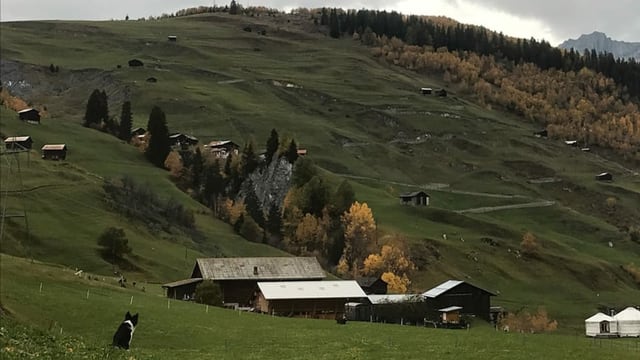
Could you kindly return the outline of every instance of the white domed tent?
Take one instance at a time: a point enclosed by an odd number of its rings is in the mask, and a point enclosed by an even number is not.
[[[618,336],[618,325],[616,319],[600,312],[585,320],[586,336],[595,337],[599,337]]]
[[[614,318],[618,324],[618,332],[620,337],[640,337],[640,310],[632,307],[629,307],[614,316]]]

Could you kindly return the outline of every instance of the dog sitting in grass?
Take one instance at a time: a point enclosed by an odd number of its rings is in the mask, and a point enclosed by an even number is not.
[[[113,337],[113,346],[116,347],[129,350],[132,338],[132,337],[138,322],[138,313],[132,316],[128,310],[125,316],[125,320],[120,324],[116,332]]]

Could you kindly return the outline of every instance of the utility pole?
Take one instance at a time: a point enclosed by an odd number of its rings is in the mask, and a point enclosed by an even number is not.
[[[17,143],[13,143],[10,149],[6,149],[0,153],[0,177],[0,243],[4,238],[6,229],[5,226],[7,219],[16,218],[24,218],[25,238],[19,240],[26,251],[30,258],[31,253],[28,247],[30,244],[30,233],[22,175],[20,161],[20,157],[22,153],[27,153],[27,164],[30,164],[30,158],[29,149]],[[10,203],[10,200],[16,197],[20,198],[17,203]]]

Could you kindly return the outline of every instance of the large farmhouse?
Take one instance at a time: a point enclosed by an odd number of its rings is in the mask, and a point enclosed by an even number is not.
[[[253,303],[255,309],[260,312],[274,314],[292,316],[308,316],[314,318],[333,318],[344,312],[346,303],[350,301],[357,301],[366,300],[367,296],[355,280],[333,281],[261,282],[257,283],[258,291],[255,296]]]
[[[490,297],[496,294],[463,281],[455,280],[449,280],[423,293],[424,300],[427,304],[430,311],[429,317],[433,319],[440,319],[441,313],[439,310],[448,308],[454,306],[461,307],[460,313],[474,315],[490,322]]]
[[[259,282],[286,281],[315,281],[324,279],[326,275],[315,257],[249,257],[245,258],[203,258],[197,259],[190,279],[183,280],[162,285],[167,289],[167,296],[173,298],[183,298],[185,294],[191,297],[195,291],[195,287],[204,280],[212,280],[220,286],[224,303],[242,306],[249,306],[253,300],[253,296]]]

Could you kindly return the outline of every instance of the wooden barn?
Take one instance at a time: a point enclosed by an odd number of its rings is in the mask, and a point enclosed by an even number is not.
[[[404,324],[411,323],[422,323],[425,317],[427,310],[426,305],[421,294],[370,294],[367,298],[368,302],[355,303],[357,302],[348,303],[345,310],[347,315],[347,318],[353,320],[379,322]]]
[[[162,285],[162,288],[166,289],[166,295],[168,298],[188,300],[186,299],[194,299],[195,295],[195,288],[204,280],[201,278],[191,278],[168,283]]]
[[[4,140],[5,148],[10,151],[19,151],[30,150],[32,147],[33,141],[30,136],[16,136],[12,137],[8,137]]]
[[[46,160],[65,160],[67,153],[67,148],[66,144],[46,144],[41,148],[42,152],[42,158]]]
[[[595,176],[595,179],[599,181],[612,181],[613,179],[613,175],[607,172],[603,172]]]
[[[443,309],[455,306],[461,307],[460,314],[475,316],[490,321],[491,296],[496,296],[496,294],[463,281],[453,280],[449,280],[427,291],[422,294],[428,306],[429,310],[427,317],[433,320],[440,320],[440,315],[439,309]]]
[[[235,156],[239,154],[240,146],[229,140],[215,140],[203,146],[208,149],[210,153],[216,157],[226,159],[231,153]]]
[[[38,110],[32,108],[28,108],[17,112],[20,120],[26,121],[31,123],[35,123],[39,124],[40,122],[40,114]]]
[[[177,40],[177,36],[173,35],[168,35],[167,37],[168,41],[172,42],[176,42]]]
[[[428,87],[422,87],[421,90],[421,94],[424,95],[431,95],[433,91],[432,88]]]
[[[366,301],[367,297],[356,281],[350,280],[338,281],[264,282],[257,282],[258,291],[255,296],[253,304],[257,311],[276,315],[293,316],[308,316],[314,318],[335,318],[339,315],[344,314],[345,304],[351,301]]]
[[[409,204],[417,206],[428,206],[430,201],[430,196],[421,190],[416,192],[402,194],[399,196],[401,204],[405,205]]]
[[[566,140],[564,141],[565,145],[573,147],[577,147],[578,145],[578,141],[576,140]]]
[[[548,131],[545,129],[544,129],[534,132],[534,136],[541,138],[547,138],[548,136]]]
[[[131,133],[131,137],[142,135],[146,134],[147,130],[141,127],[136,127],[138,128],[133,129]]]
[[[447,93],[446,89],[440,89],[436,91],[435,94],[440,97],[447,97],[448,93]]]
[[[187,149],[188,147],[197,145],[199,140],[196,137],[180,133],[174,133],[169,136],[170,145],[176,147],[183,149]]]
[[[258,282],[289,281],[318,281],[324,279],[326,275],[315,257],[250,257],[246,258],[203,258],[197,259],[191,277],[207,280],[211,280],[220,285],[224,303],[242,306],[249,306],[253,299],[256,288]],[[173,288],[189,286],[188,284],[178,285]],[[188,290],[175,289],[179,292],[187,292]]]
[[[387,294],[388,288],[388,284],[380,277],[364,277],[356,279],[356,280],[361,288],[367,295],[372,294]]]

